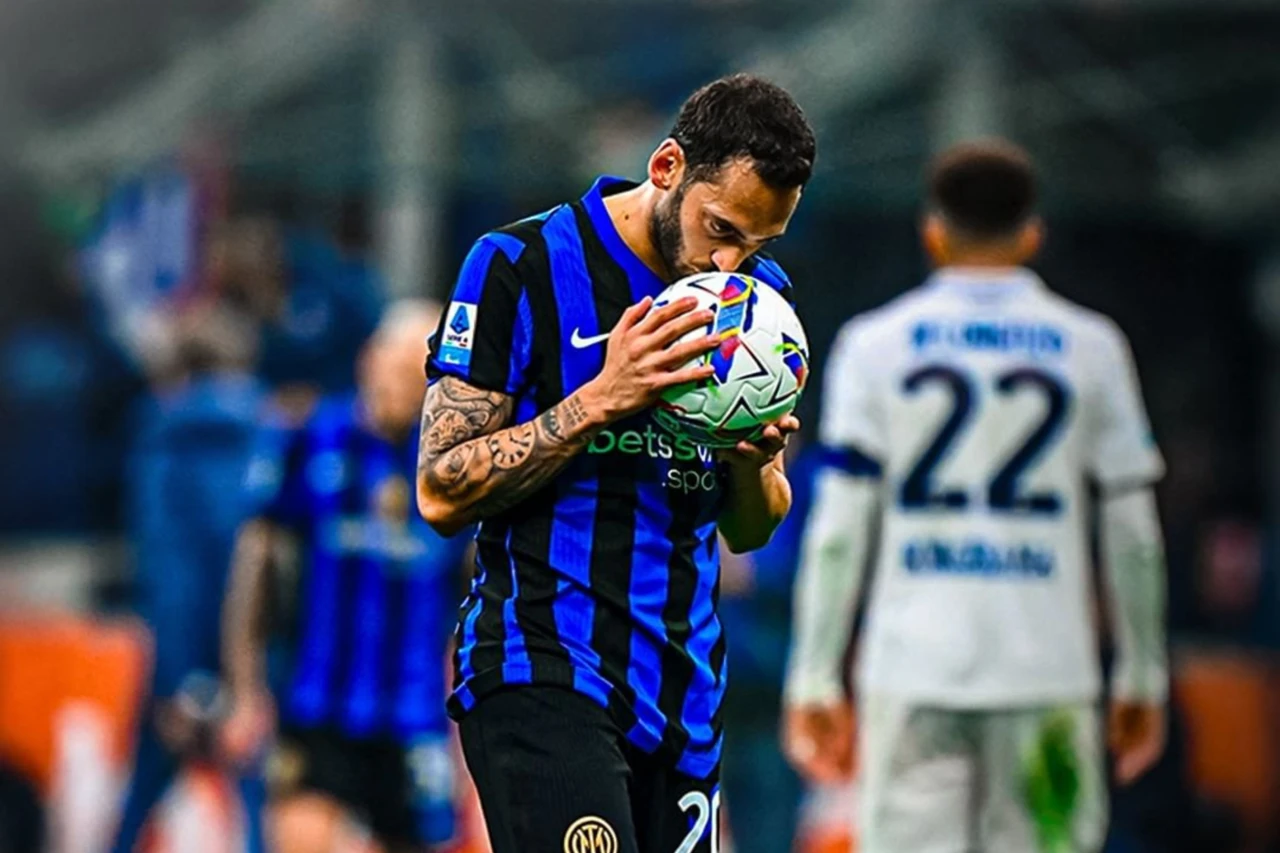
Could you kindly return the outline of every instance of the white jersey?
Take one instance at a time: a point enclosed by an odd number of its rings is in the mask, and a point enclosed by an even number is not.
[[[1112,321],[1054,294],[1030,271],[951,270],[877,310],[853,319],[840,332],[828,367],[821,437],[828,448],[858,451],[881,468],[882,516],[876,572],[860,656],[859,688],[946,707],[985,708],[1094,699],[1100,688],[1091,594],[1087,506],[1090,479],[1109,489],[1148,485],[1163,474],[1163,462],[1152,438],[1126,338]]]

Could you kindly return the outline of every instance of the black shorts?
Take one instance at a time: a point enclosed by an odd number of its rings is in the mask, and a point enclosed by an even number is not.
[[[279,737],[267,764],[267,779],[273,801],[305,793],[318,793],[332,798],[365,824],[377,839],[387,846],[417,846],[441,844],[452,839],[455,828],[454,768],[447,735],[418,739],[411,746],[390,738],[356,739],[330,728],[307,729],[286,728]]]
[[[503,689],[484,698],[461,720],[460,729],[464,755],[479,796],[494,853],[709,853],[718,849],[719,795],[717,775],[701,780],[677,772],[667,761],[640,752],[628,742],[608,712],[590,699],[560,687],[531,685]]]

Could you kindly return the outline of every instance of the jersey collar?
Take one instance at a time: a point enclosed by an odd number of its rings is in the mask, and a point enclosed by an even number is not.
[[[1001,268],[959,267],[946,267],[935,272],[928,280],[926,285],[941,292],[949,292],[969,298],[996,300],[1028,292],[1042,290],[1045,286],[1038,275],[1029,269],[1021,267]]]
[[[635,182],[620,177],[604,175],[598,178],[581,201],[605,249],[627,274],[636,302],[647,295],[655,295],[666,288],[666,283],[653,272],[625,243],[608,213],[604,200],[605,196],[637,186]]]

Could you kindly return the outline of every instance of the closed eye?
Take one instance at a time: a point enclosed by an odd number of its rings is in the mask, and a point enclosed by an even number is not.
[[[741,236],[737,229],[727,222],[723,220],[714,218],[710,220],[710,225],[709,229],[714,236],[722,238],[740,238]]]

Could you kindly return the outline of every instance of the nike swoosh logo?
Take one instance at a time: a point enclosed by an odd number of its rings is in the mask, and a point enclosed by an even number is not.
[[[575,328],[572,333],[570,342],[573,347],[577,349],[582,349],[590,347],[605,341],[610,336],[609,332],[588,337],[584,337],[580,336],[580,329]]]

